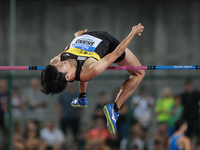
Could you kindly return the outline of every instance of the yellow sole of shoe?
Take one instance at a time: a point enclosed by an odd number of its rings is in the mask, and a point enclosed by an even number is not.
[[[88,106],[78,105],[72,105],[70,106],[77,107],[86,107]]]
[[[103,109],[105,115],[107,119],[107,127],[110,132],[110,133],[115,134],[115,130],[113,124],[112,125],[112,120],[111,119],[107,108],[105,106]]]

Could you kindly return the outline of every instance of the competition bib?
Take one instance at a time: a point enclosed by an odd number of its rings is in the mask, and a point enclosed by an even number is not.
[[[86,35],[82,35],[74,39],[71,43],[70,48],[76,48],[84,50],[91,52],[94,52],[96,48],[102,40],[93,36],[85,34]]]

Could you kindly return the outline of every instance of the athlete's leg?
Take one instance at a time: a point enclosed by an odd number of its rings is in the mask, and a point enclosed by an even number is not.
[[[123,103],[129,98],[136,89],[144,77],[145,75],[145,71],[143,70],[126,70],[130,73],[130,77],[123,83],[117,96],[115,100],[116,103],[118,108],[120,108]],[[120,66],[141,66],[141,64],[134,54],[127,48],[126,47],[125,53],[126,53],[125,57],[121,62],[117,63]]]
[[[117,132],[116,125],[117,119],[119,114],[117,111],[126,100],[136,89],[144,77],[145,73],[145,71],[143,70],[128,70],[131,76],[123,83],[117,96],[115,100],[115,102],[118,108],[116,108],[115,104],[109,104],[105,106],[104,106],[103,110],[107,119],[107,127],[110,132],[114,134]],[[127,47],[125,51],[126,53],[125,57],[121,62],[117,63],[117,64],[121,66],[141,66],[140,62],[139,61],[133,53],[132,53]]]

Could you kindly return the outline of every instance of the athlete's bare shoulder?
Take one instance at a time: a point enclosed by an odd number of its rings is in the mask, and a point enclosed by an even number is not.
[[[184,134],[180,139],[180,140],[189,141],[191,140],[186,136]]]
[[[190,140],[187,136],[183,135],[178,141],[178,144],[181,149],[190,150],[191,146],[190,145]]]

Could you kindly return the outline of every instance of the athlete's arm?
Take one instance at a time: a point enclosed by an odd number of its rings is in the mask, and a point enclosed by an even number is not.
[[[184,146],[185,150],[191,150],[191,148],[190,139],[188,137],[184,137]]]
[[[68,48],[69,50],[70,44],[66,46],[65,50],[58,55],[53,58],[50,62],[51,65],[54,65],[59,62],[57,61],[60,61],[60,57],[62,53],[64,53]]]
[[[88,82],[85,82],[79,81],[79,93],[86,93],[86,89],[87,89]]]
[[[144,27],[140,24],[137,25],[133,27],[131,32],[130,33],[118,46],[113,52],[108,54],[99,61],[97,61],[91,64],[87,70],[88,72],[88,76],[90,76],[90,79],[95,77],[99,75],[101,73],[110,65],[120,56],[122,55],[122,54],[125,50],[129,44],[132,39],[136,34],[140,36],[143,31]]]

